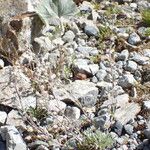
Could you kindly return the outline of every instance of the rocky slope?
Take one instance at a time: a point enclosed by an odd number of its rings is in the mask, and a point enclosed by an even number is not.
[[[150,2],[147,0],[114,0],[108,1],[104,0],[82,1],[75,1],[77,4],[78,13],[66,19],[62,18],[63,28],[60,29],[57,23],[46,26],[36,12],[35,7],[41,5],[41,0],[20,1],[8,0],[1,0],[0,11],[0,116],[0,150],[83,150],[87,149],[96,150],[106,149],[111,150],[150,150],[150,46]]]

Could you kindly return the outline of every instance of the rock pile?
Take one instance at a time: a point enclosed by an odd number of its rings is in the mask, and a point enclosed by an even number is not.
[[[84,131],[89,129],[93,131],[100,131],[111,136],[114,144],[106,145],[105,149],[118,150],[146,150],[150,149],[150,82],[150,26],[144,22],[141,11],[150,9],[150,2],[145,0],[115,0],[111,1],[99,0],[94,0],[90,2],[84,1],[79,4],[77,0],[79,13],[75,16],[71,16],[67,21],[62,17],[63,29],[59,32],[59,28],[56,24],[45,26],[36,13],[34,8],[41,1],[24,1],[2,0],[0,8],[0,88],[0,150],[24,150],[28,149],[35,150],[65,150],[76,149],[80,150],[79,145],[80,141],[84,142]],[[91,148],[84,146],[85,150]]]

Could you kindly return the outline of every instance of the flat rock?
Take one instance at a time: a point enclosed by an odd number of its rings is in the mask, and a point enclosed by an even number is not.
[[[118,81],[118,85],[122,87],[123,88],[129,88],[135,85],[136,84],[136,80],[135,80],[133,75],[131,74],[124,74]]]
[[[6,141],[6,144],[7,150],[27,150],[27,147],[20,134],[18,130],[13,126],[4,126],[0,128],[1,134],[4,141]]]
[[[141,108],[139,105],[140,104],[134,103],[127,103],[127,104],[120,108],[116,110],[114,115],[117,121],[118,119],[122,124],[123,125],[124,125],[132,119],[134,119],[139,112],[140,112]]]
[[[131,54],[131,55],[130,59],[141,65],[145,65],[149,63],[148,62],[150,59],[149,58],[142,55],[138,53],[134,52]]]
[[[82,105],[83,106],[87,107],[91,107],[95,105],[97,101],[98,91],[98,89],[94,83],[88,81],[80,80],[76,80],[76,81],[69,84],[65,86],[62,86],[62,87],[58,85],[58,86],[53,88],[53,94],[55,98],[55,99],[67,102],[72,102],[79,103],[79,101]]]
[[[98,89],[94,83],[88,81],[80,80],[75,80],[77,81],[73,82],[69,85],[68,86],[68,90],[70,94],[74,97],[74,100],[78,99],[81,104],[86,107],[91,107],[95,105],[97,101],[98,91]]]
[[[0,111],[0,124],[4,124],[6,120],[7,116],[7,113],[3,111]]]
[[[128,105],[129,99],[129,95],[127,94],[124,94],[120,95],[116,96],[118,97],[113,98],[113,97],[108,100],[105,101],[102,106],[105,106],[103,107],[108,106],[109,106],[113,104],[116,104],[117,107],[121,107],[126,105],[127,103]]]
[[[0,98],[0,103],[4,105],[9,106],[13,108],[21,108],[22,110],[22,107],[27,108],[28,108],[34,104],[36,103],[36,99],[32,97],[27,97],[33,93],[31,85],[30,80],[25,74],[23,74],[22,70],[16,67],[12,67],[10,66],[8,67],[3,68],[5,69],[0,70],[0,83],[1,81],[0,87],[1,91]],[[28,104],[27,102],[28,99]]]
[[[26,127],[26,126],[23,121],[21,114],[20,116],[17,110],[13,110],[9,112],[7,118],[6,124],[9,125],[13,125],[17,127]]]
[[[73,120],[76,119],[74,120],[79,119],[80,115],[80,109],[76,107],[73,107],[67,106],[67,109],[66,107],[65,114],[67,118],[68,116],[68,118]]]
[[[63,102],[59,100],[50,100],[48,105],[48,109],[51,113],[51,111],[58,112],[64,112],[66,108],[66,104]]]
[[[143,101],[143,107],[148,110],[150,110],[150,100],[146,101]]]

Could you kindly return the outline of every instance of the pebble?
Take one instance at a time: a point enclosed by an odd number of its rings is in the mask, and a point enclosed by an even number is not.
[[[96,28],[93,26],[86,25],[84,28],[84,32],[89,36],[93,36],[97,37],[98,36],[98,32],[97,28]]]
[[[138,53],[134,52],[133,52],[130,57],[130,59],[134,61],[140,65],[144,65],[148,64],[149,58],[142,55]]]
[[[128,40],[129,43],[133,45],[136,45],[141,42],[140,36],[136,33],[135,32],[131,34],[130,33]]]
[[[81,113],[79,108],[75,107],[73,107],[67,106],[65,112],[66,117],[67,117],[72,120],[75,120],[80,118],[80,113]]]
[[[122,87],[123,88],[129,88],[135,85],[136,84],[136,80],[135,80],[133,75],[131,74],[126,74],[122,76],[118,81],[118,85]]]
[[[128,59],[129,55],[129,51],[126,49],[124,50],[119,54],[118,59],[119,60],[120,60],[124,61]]]
[[[124,128],[127,134],[132,135],[133,131],[133,126],[129,124],[125,125],[124,124]]]
[[[113,129],[115,133],[116,133],[120,136],[121,136],[123,128],[123,125],[118,121],[116,121],[115,124],[114,124],[112,129]]]
[[[96,73],[96,76],[98,80],[99,81],[103,81],[107,74],[107,72],[105,70],[101,69]]]
[[[3,111],[0,111],[0,123],[2,126],[5,122],[7,117],[7,113]]]
[[[136,62],[132,61],[127,61],[127,62],[124,68],[126,69],[124,70],[130,71],[128,72],[134,73],[137,69],[138,66]]]
[[[74,35],[73,31],[69,30],[70,31],[65,32],[65,34],[62,38],[64,42],[73,42],[73,41],[75,37],[75,33]]]
[[[143,101],[143,107],[148,110],[150,110],[150,100],[146,101]]]

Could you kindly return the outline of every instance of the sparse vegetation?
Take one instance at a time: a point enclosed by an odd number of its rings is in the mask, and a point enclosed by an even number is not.
[[[45,109],[39,106],[38,106],[34,108],[32,107],[30,107],[27,111],[27,112],[30,116],[35,118],[39,121],[40,121],[48,116],[48,111]]]
[[[110,39],[111,34],[112,36],[112,31],[109,27],[105,26],[101,27],[99,27],[99,39],[100,41],[107,40],[109,37]]]
[[[144,10],[141,12],[143,21],[146,25],[150,26],[150,9],[145,9],[147,10]]]
[[[148,28],[147,28],[145,32],[145,36],[150,36],[150,27]]]
[[[90,130],[88,130],[84,132],[83,135],[83,140],[77,144],[78,150],[106,150],[104,149],[108,148],[113,145],[114,141],[110,135],[111,134],[107,134],[100,132],[102,131],[97,130],[94,132]]]

